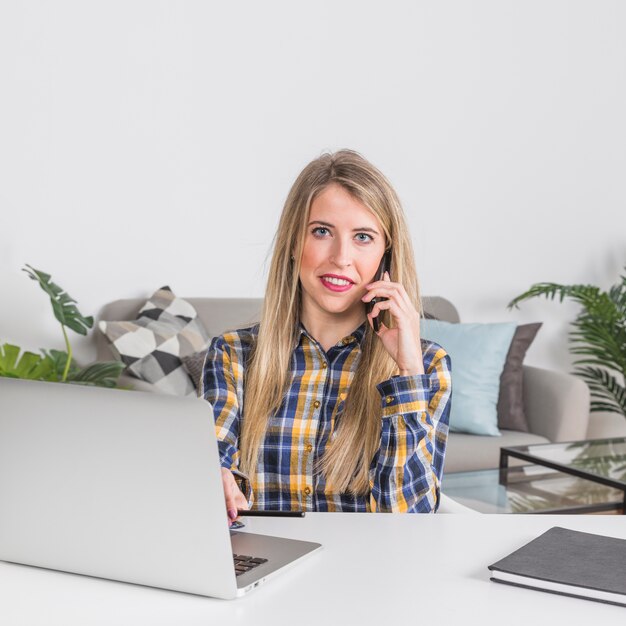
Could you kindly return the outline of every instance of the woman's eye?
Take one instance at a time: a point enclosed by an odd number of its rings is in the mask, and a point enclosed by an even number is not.
[[[372,240],[372,237],[369,235],[365,233],[359,233],[355,236],[360,239],[358,240],[361,242],[367,242]]]
[[[324,227],[317,227],[313,229],[312,233],[317,236],[324,236],[324,234],[328,232],[328,229]],[[319,232],[321,231],[325,231],[323,233]]]

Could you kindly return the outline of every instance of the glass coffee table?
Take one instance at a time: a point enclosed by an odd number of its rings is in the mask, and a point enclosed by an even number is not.
[[[626,513],[626,438],[560,443],[537,444],[501,448],[500,469],[481,470],[443,475],[442,489],[445,494],[472,509],[486,513]],[[509,466],[509,457],[529,463],[523,466]]]

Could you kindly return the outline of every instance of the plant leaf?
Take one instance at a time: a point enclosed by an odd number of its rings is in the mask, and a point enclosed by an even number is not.
[[[603,368],[585,367],[574,371],[579,375],[587,382],[591,392],[592,400],[592,410],[597,411],[604,410],[612,412],[620,413],[626,416],[626,388],[619,384],[618,380],[609,372]]]
[[[27,351],[25,351],[20,355],[21,349],[17,346],[6,343],[0,346],[0,375],[8,377],[35,380],[58,380],[55,370],[52,363],[46,356]]]
[[[68,382],[73,382],[112,388],[116,387],[118,379],[121,373],[125,369],[125,364],[119,361],[110,361],[106,362],[97,362],[68,375]]]
[[[554,283],[539,283],[532,285],[529,290],[515,298],[508,304],[508,308],[517,307],[520,302],[538,296],[554,299],[558,297],[559,301],[569,298],[582,305],[582,309],[573,322],[569,336],[571,353],[583,357],[574,360],[575,368],[574,373],[587,382],[592,396],[591,411],[603,410],[620,413],[626,417],[626,389],[620,382],[626,380],[626,274],[620,277],[620,282],[606,291],[601,291],[598,287],[591,285],[561,285]]]
[[[67,363],[68,356],[68,352],[51,349],[50,351],[42,350],[42,352],[50,361],[52,367],[56,374],[56,380],[61,381],[64,370]],[[68,375],[81,369],[76,364],[73,359],[70,366]]]
[[[580,285],[566,286],[554,283],[538,283],[533,285],[530,289],[512,300],[506,307],[510,309],[514,307],[519,308],[518,304],[523,301],[538,296],[544,296],[550,299],[554,299],[558,296],[561,303],[567,296],[583,305],[589,305],[594,301],[599,291],[597,287],[586,285]]]
[[[76,306],[76,301],[72,298],[60,287],[52,282],[50,275],[35,269],[28,265],[23,270],[28,274],[31,279],[37,281],[45,292],[49,295],[55,317],[61,324],[69,328],[82,335],[87,335],[87,330],[93,327],[93,316],[86,317],[81,314]]]

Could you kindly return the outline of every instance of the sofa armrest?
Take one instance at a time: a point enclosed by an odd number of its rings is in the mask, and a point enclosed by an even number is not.
[[[585,382],[572,375],[529,366],[523,366],[523,398],[525,410],[531,432],[545,437],[554,442],[579,440],[586,438],[590,409],[590,392]]]

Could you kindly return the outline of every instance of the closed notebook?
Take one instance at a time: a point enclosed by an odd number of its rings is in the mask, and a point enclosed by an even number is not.
[[[577,531],[559,527],[554,527],[506,557],[487,567],[492,573],[492,581],[582,598],[626,606],[626,540]]]

